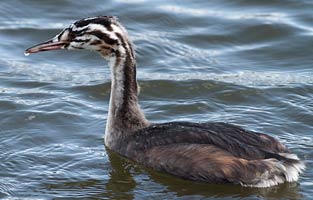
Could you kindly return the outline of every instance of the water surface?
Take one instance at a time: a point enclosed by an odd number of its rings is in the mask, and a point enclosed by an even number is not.
[[[133,0],[98,1],[50,0],[43,1],[27,0],[2,0],[0,4],[0,53],[0,198],[7,199],[96,198],[109,199],[248,199],[277,198],[308,199],[313,196],[312,169],[313,141],[312,137],[313,131],[313,4],[312,0],[274,0],[195,1]],[[267,133],[279,139],[307,163],[307,169],[297,183],[284,184],[266,189],[243,188],[239,186],[204,184],[187,181],[152,171],[122,158],[104,147],[103,139],[107,114],[110,88],[110,72],[105,62],[97,55],[86,51],[55,51],[25,57],[22,52],[29,46],[48,39],[73,22],[84,17],[115,14],[127,28],[136,48],[138,67],[138,78],[141,86],[140,103],[148,119],[154,122],[162,122],[178,120],[201,121],[222,121],[239,125],[249,129]]]

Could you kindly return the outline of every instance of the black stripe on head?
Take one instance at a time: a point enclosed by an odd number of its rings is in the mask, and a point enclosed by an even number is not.
[[[75,39],[71,40],[74,42],[78,42],[85,43],[90,41],[90,39]]]
[[[85,34],[85,33],[88,29],[89,28],[84,28],[84,29],[77,31],[72,30],[74,29],[70,29],[70,32],[74,34],[76,35],[74,36],[80,36]]]
[[[129,50],[127,50],[127,46],[126,42],[123,37],[120,33],[115,33],[116,35],[122,43],[123,48],[127,51]],[[133,49],[131,44],[128,40],[128,44],[130,49],[129,49],[131,57],[134,58]]]
[[[92,45],[98,45],[103,43],[99,40],[94,40],[96,41],[93,41],[89,44]]]
[[[66,30],[65,28],[60,34],[59,32],[57,39],[58,37],[58,41],[60,41],[62,36]]]
[[[113,31],[112,27],[111,26],[112,21],[113,17],[107,16],[99,16],[101,17],[90,18],[86,18],[78,21],[73,24],[77,27],[83,27],[88,25],[89,24],[99,24],[105,26],[109,31]]]
[[[75,39],[75,35],[70,28],[68,28],[64,29],[61,33],[59,33],[57,37],[58,41],[61,41],[62,37],[65,33],[67,33],[66,38],[66,40],[71,41],[74,37]]]
[[[110,38],[109,35],[108,35],[104,33],[99,30],[94,30],[96,31],[89,32],[89,34],[93,35],[104,41],[108,44],[112,45],[117,43],[117,40],[113,39]]]

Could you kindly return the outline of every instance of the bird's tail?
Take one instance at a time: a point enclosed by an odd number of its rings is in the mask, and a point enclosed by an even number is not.
[[[299,176],[303,171],[305,169],[305,165],[303,161],[300,160],[297,156],[298,155],[287,153],[279,153],[277,154],[276,154],[275,158],[264,159],[263,164],[267,165],[269,170],[267,170],[254,179],[252,182],[248,183],[240,183],[244,186],[257,187],[262,187],[260,188],[273,186],[275,185],[286,182],[293,182],[298,180]]]

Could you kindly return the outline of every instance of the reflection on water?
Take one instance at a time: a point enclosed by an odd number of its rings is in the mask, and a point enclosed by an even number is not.
[[[132,163],[121,157],[116,153],[106,148],[106,150],[112,169],[111,167],[110,177],[106,185],[105,186],[110,198],[113,199],[118,199],[116,198],[124,199],[122,198],[129,199],[133,199],[135,196],[135,191],[137,183],[136,183],[131,172],[135,167]]]
[[[225,184],[227,185],[207,184],[185,180],[166,174],[157,172],[140,166],[110,150],[105,148],[110,166],[105,173],[109,174],[99,174],[103,179],[99,178],[95,179],[86,177],[82,179],[69,181],[65,179],[57,179],[51,180],[47,183],[41,185],[34,190],[37,191],[46,191],[39,197],[51,197],[51,193],[55,197],[60,197],[65,196],[72,199],[91,198],[126,199],[135,199],[145,197],[145,198],[170,199],[177,197],[199,198],[230,198],[257,198],[300,199],[304,198],[299,191],[298,183],[288,183],[269,188],[248,188],[237,185]],[[47,196],[44,195],[46,192]]]

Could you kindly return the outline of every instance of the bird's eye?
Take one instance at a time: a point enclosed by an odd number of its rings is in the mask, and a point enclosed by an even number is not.
[[[68,40],[71,41],[77,36],[72,32],[69,32],[68,36]]]

